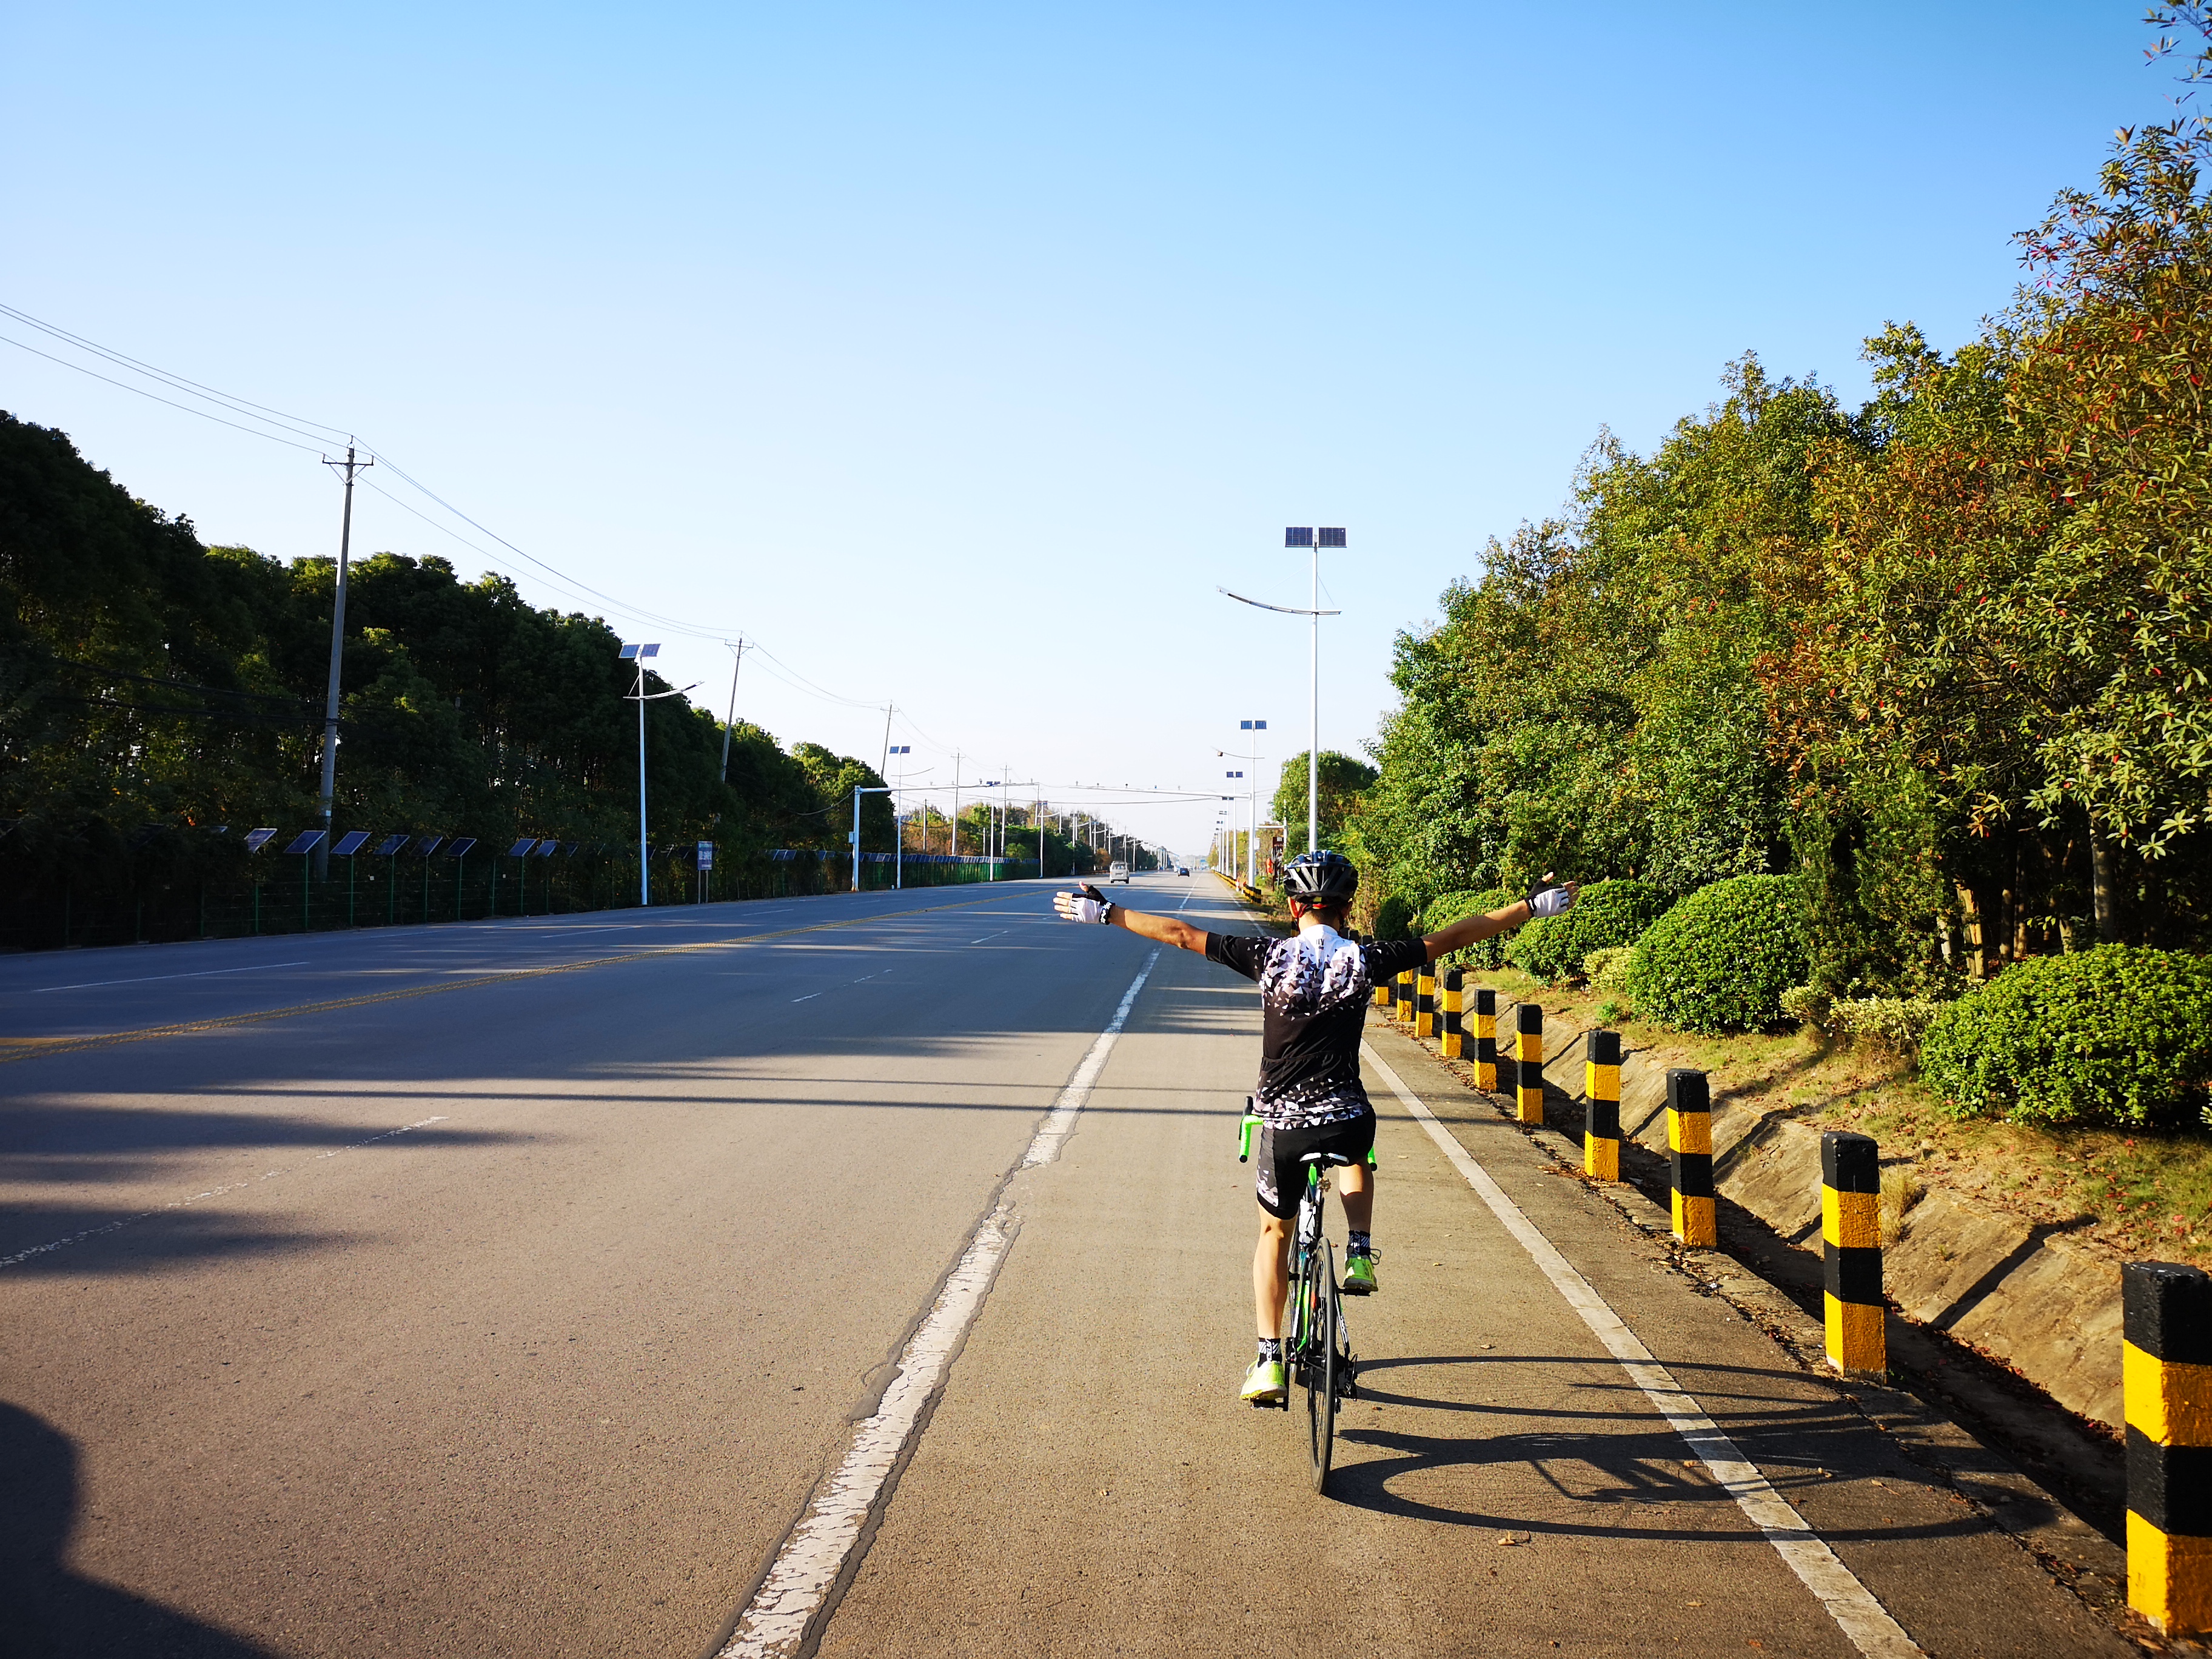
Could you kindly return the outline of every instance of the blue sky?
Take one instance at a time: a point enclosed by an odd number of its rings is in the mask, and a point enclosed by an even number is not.
[[[1216,586],[1302,605],[1305,565],[1279,547],[1285,523],[1346,525],[1352,547],[1326,562],[1322,743],[1356,750],[1388,707],[1390,643],[1519,520],[1553,510],[1601,426],[1642,450],[1714,396],[1723,363],[1743,351],[1863,396],[1858,343],[1889,319],[1916,320],[1948,349],[2005,301],[2019,274],[2009,240],[2065,183],[2092,183],[2115,126],[2161,115],[2172,70],[2143,66],[2139,3],[1653,5],[415,7],[14,5],[0,15],[0,301],[167,369],[359,434],[489,529],[581,584],[703,635],[629,618],[554,582],[381,472],[371,478],[498,556],[536,602],[605,613],[720,712],[735,631],[853,708],[746,665],[738,709],[779,735],[875,757],[889,699],[927,782],[1003,773],[1049,783],[1212,787],[1242,717],[1270,720],[1268,770],[1306,741],[1304,624],[1231,605]],[[287,557],[336,550],[337,490],[313,455],[241,434],[0,346],[0,408],[70,433],[88,458],[204,534]],[[491,562],[378,493],[362,494],[356,548],[447,555],[469,575]],[[1211,805],[1114,806],[1127,828],[1188,851],[1203,848]]]

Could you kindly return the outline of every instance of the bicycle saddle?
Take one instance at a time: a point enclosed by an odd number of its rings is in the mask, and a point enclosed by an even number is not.
[[[1352,1158],[1340,1153],[1316,1151],[1302,1155],[1300,1162],[1305,1164],[1321,1164],[1334,1167],[1350,1166],[1356,1161]]]

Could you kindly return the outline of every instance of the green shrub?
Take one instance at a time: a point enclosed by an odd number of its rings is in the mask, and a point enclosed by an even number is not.
[[[1513,903],[1525,895],[1511,890],[1498,888],[1480,890],[1461,890],[1442,895],[1425,908],[1419,920],[1419,932],[1427,936],[1472,915],[1486,914]],[[1443,960],[1468,969],[1494,970],[1505,965],[1504,951],[1510,935],[1502,935],[1469,945],[1449,955]]]
[[[1917,1051],[1929,1024],[1949,1004],[1932,998],[1873,997],[1837,1000],[1829,1006],[1824,1024],[1843,1035],[1906,1056]]]
[[[1383,898],[1377,909],[1373,929],[1373,937],[1378,940],[1392,940],[1407,938],[1412,933],[1415,917],[1413,908],[1407,900],[1396,894]]]
[[[2202,1102],[2212,1072],[2212,957],[2106,945],[2085,951],[2021,962],[1945,1007],[1929,1027],[1921,1042],[1922,1074],[1960,1115],[2001,1115],[2022,1123],[2143,1125],[2178,1116]]]
[[[1811,985],[1792,987],[1783,992],[1778,1000],[1779,1011],[1785,1018],[1818,1028],[1825,1027],[1832,1005],[1832,998]]]
[[[1737,877],[1707,886],[1681,900],[1644,932],[1638,942],[1626,987],[1642,1016],[1680,1029],[1704,1032],[1763,1029],[1778,1023],[1782,992],[1803,981],[1808,964],[1800,903],[1790,880],[1781,876]]]
[[[1474,890],[1455,890],[1440,895],[1428,902],[1419,913],[1416,924],[1423,935],[1434,933],[1474,911],[1482,895]]]
[[[1632,944],[1600,948],[1586,957],[1583,964],[1583,976],[1593,991],[1601,994],[1625,991],[1627,971],[1633,960],[1634,948]]]
[[[1505,952],[1508,960],[1538,979],[1554,983],[1579,971],[1589,953],[1605,947],[1632,945],[1666,909],[1665,901],[1653,887],[1635,880],[1609,880],[1583,889],[1573,908],[1562,915],[1530,921],[1515,934]]]

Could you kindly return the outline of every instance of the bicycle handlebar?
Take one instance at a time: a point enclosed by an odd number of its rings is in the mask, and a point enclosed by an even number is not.
[[[1240,1121],[1239,1145],[1239,1163],[1249,1161],[1254,1129],[1261,1122],[1252,1109],[1253,1103],[1251,1097],[1248,1096],[1246,1109]]]

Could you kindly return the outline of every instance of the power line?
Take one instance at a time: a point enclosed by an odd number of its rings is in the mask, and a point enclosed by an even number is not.
[[[319,453],[319,449],[233,422],[168,398],[47,353],[10,337],[0,336],[0,339],[34,356],[164,404],[265,440],[310,453]]]
[[[0,302],[0,313],[114,363],[157,379],[176,389],[214,401],[252,418],[278,416],[277,423],[293,423],[288,428],[303,436],[334,440],[347,435],[337,428],[241,398],[151,365],[45,321],[15,307]],[[309,427],[319,428],[312,432],[302,428]]]
[[[143,362],[0,301],[0,313],[121,368],[148,377],[167,387],[261,424],[252,426],[167,397],[6,336],[0,339],[31,355],[164,405],[284,447],[320,455],[323,447],[259,428],[271,425],[304,438],[350,438],[342,428],[253,402]],[[603,605],[623,617],[699,640],[726,642],[735,635],[763,659],[765,671],[792,688],[845,708],[873,709],[885,707],[885,700],[855,698],[823,688],[770,652],[758,640],[726,627],[703,627],[696,622],[664,615],[606,593],[537,557],[458,507],[373,446],[362,443],[358,447],[430,501],[533,568],[537,577],[571,599]],[[524,574],[497,555],[370,481],[361,481],[393,505],[510,574]],[[936,750],[950,752],[946,744],[897,708],[893,717]]]

